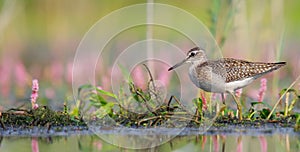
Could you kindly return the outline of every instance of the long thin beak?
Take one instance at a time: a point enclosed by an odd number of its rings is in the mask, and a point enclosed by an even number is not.
[[[187,58],[182,61],[169,68],[168,71],[170,71],[180,66],[188,60],[188,58]]]

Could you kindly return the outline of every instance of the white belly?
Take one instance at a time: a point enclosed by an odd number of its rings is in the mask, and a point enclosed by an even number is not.
[[[232,92],[238,89],[242,88],[246,86],[255,80],[254,78],[247,78],[242,80],[230,82],[225,84],[226,91],[228,91]]]

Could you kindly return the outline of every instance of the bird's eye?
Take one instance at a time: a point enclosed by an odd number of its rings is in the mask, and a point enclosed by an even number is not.
[[[196,53],[195,52],[191,52],[189,56],[192,57],[196,55]]]

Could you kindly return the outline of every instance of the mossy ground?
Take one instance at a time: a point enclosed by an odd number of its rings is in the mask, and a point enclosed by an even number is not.
[[[85,122],[80,118],[70,116],[69,114],[63,112],[51,110],[49,107],[44,106],[34,110],[18,109],[11,109],[7,111],[2,113],[1,118],[1,127],[5,129],[7,127],[16,127],[29,128],[35,126],[43,127],[60,126],[86,126]]]
[[[36,126],[50,129],[52,127],[74,126],[83,127],[87,127],[86,121],[79,117],[74,117],[69,114],[64,112],[52,110],[48,107],[43,106],[35,110],[15,109],[11,109],[7,111],[2,113],[1,118],[1,128],[5,130],[7,128],[31,128]],[[292,128],[296,126],[296,115],[292,115],[287,117],[279,119],[268,120],[260,119],[253,120],[247,119],[240,121],[236,118],[232,118],[225,116],[218,116],[212,125],[215,128],[225,128],[228,126],[237,126],[245,128],[258,128],[267,125],[271,125],[275,127],[287,127]],[[145,115],[130,113],[125,116],[121,116],[121,115],[114,119],[116,121],[116,125],[120,125],[128,127],[138,128],[142,128],[161,127],[161,123],[176,121],[183,118],[178,117],[174,120],[170,114],[166,115],[159,115],[155,116]],[[185,126],[177,126],[171,125],[167,127],[199,127],[199,123],[194,121],[192,117],[191,120],[183,120],[187,122]],[[103,119],[96,119],[92,121],[101,122]]]

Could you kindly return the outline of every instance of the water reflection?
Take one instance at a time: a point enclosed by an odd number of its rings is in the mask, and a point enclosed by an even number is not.
[[[43,151],[70,151],[74,152],[79,151],[87,152],[94,151],[173,151],[177,152],[198,151],[210,151],[208,152],[231,151],[243,152],[252,151],[260,151],[264,152],[271,151],[299,151],[300,141],[299,136],[288,135],[280,135],[276,135],[262,136],[234,136],[222,135],[204,136],[200,135],[184,136],[179,136],[173,139],[168,142],[156,147],[149,149],[141,149],[137,150],[121,148],[110,144],[104,141],[97,136],[93,135],[76,135],[65,137],[61,136],[51,137],[0,137],[0,151],[30,151],[34,152]]]
[[[31,142],[32,152],[39,152],[38,139],[37,137],[32,137]]]

